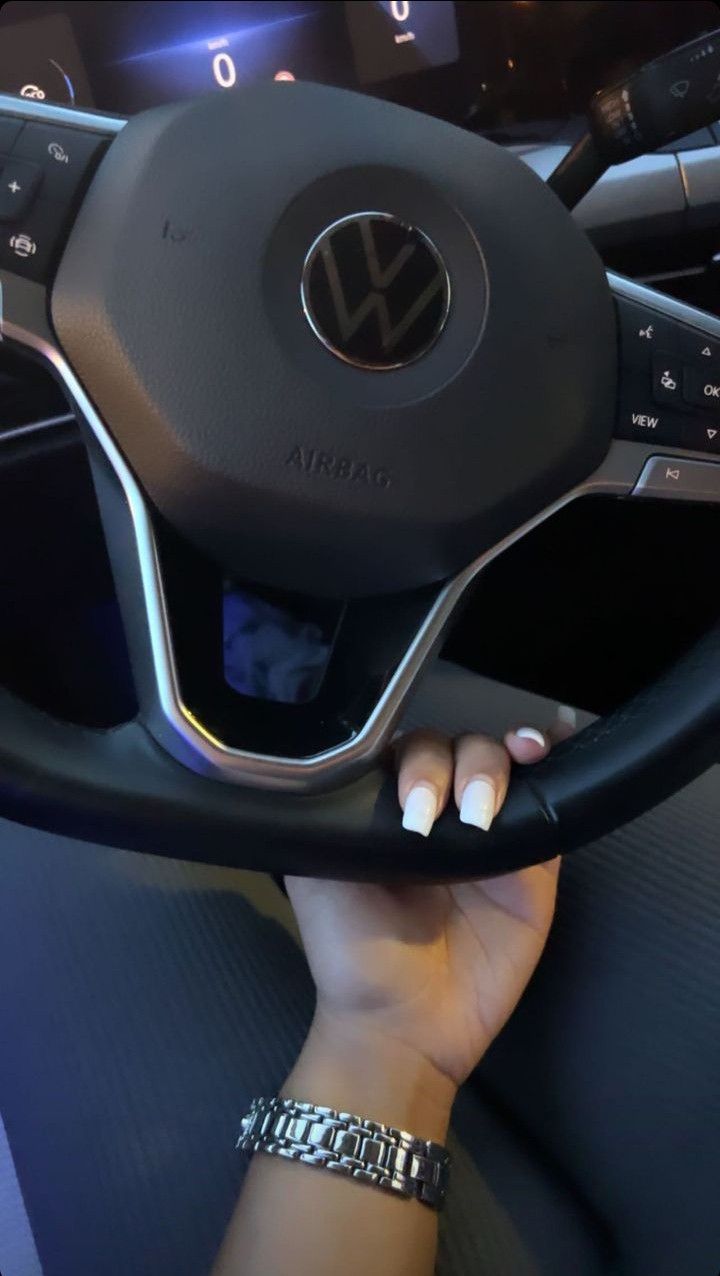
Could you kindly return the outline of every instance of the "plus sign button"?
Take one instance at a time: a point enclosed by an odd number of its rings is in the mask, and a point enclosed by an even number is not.
[[[42,174],[40,166],[31,162],[8,157],[0,160],[0,221],[15,221],[22,216],[29,207],[38,189]]]

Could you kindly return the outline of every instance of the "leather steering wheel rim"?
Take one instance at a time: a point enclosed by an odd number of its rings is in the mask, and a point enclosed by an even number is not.
[[[400,827],[394,774],[380,765],[341,791],[315,796],[278,795],[261,790],[240,788],[198,777],[170,758],[137,722],[102,733],[61,724],[3,692],[2,715],[5,726],[0,753],[0,804],[5,817],[76,838],[141,851],[267,871],[357,879],[448,880],[496,874],[567,853],[607,833],[671,795],[717,761],[720,726],[720,628],[704,638],[662,678],[614,712],[556,748],[543,763],[513,773],[506,803],[488,834],[480,835],[446,811],[421,849]]]

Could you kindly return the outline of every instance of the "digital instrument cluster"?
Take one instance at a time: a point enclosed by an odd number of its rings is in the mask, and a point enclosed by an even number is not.
[[[3,5],[0,27],[0,89],[29,98],[130,113],[145,106],[264,79],[311,79],[364,86],[458,62],[459,50],[455,5],[442,0],[384,0],[380,3],[344,3],[303,0],[299,2],[178,3],[120,4],[68,4],[56,6],[11,2]]]
[[[641,0],[377,0],[150,0],[128,4],[107,0],[8,0],[0,7],[0,91],[33,99],[127,115],[149,107],[206,92],[223,92],[259,80],[309,80],[371,93],[482,131],[528,136],[527,123],[534,120],[539,141],[544,127],[583,109],[590,94],[652,57],[717,26],[715,0]]]

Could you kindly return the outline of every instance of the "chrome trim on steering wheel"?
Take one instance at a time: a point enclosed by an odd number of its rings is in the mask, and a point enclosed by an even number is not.
[[[85,130],[107,133],[119,133],[126,123],[126,119],[113,115],[87,111],[83,109],[52,104],[0,92],[0,114],[13,114],[26,120],[72,126]]]
[[[720,338],[720,318],[697,309],[672,297],[608,270],[607,276],[611,291],[619,296],[656,310],[674,320],[701,329],[716,339]]]

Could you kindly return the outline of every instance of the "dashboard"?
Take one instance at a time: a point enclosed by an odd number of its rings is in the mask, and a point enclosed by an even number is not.
[[[548,140],[561,122],[580,113],[592,92],[627,73],[634,66],[718,25],[715,0],[484,0],[384,0],[380,2],[325,0],[263,0],[121,3],[109,0],[73,0],[63,3],[6,0],[0,11],[0,92],[123,115],[174,100],[265,79],[315,81],[378,95],[504,140]]]

